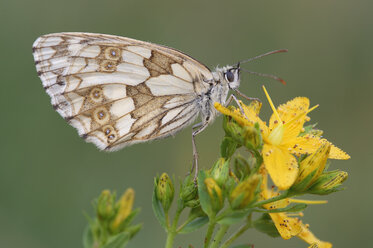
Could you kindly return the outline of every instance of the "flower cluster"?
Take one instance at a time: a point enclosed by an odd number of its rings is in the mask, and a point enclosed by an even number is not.
[[[276,110],[265,88],[264,89],[273,112],[268,125],[258,117],[261,107],[261,103],[256,101],[247,106],[240,102],[243,112],[238,108],[233,110],[223,107],[220,103],[215,103],[216,109],[225,115],[230,116],[238,123],[242,126],[252,127],[258,122],[263,141],[263,146],[262,151],[265,167],[274,183],[279,189],[284,190],[289,189],[298,177],[299,169],[297,158],[314,153],[319,147],[326,143],[331,145],[327,158],[336,159],[349,159],[350,156],[321,137],[322,132],[315,132],[312,128],[308,127],[308,131],[303,127],[305,122],[311,119],[306,115],[319,105],[309,108],[309,99],[305,97],[298,97],[280,106]]]
[[[295,237],[302,239],[312,247],[332,247],[331,243],[322,241],[315,237],[307,225],[301,221],[302,212],[308,205],[326,203],[326,201],[314,201],[295,199],[294,197],[308,194],[325,195],[339,190],[342,183],[347,177],[347,173],[339,170],[327,171],[328,159],[350,159],[348,155],[325,139],[321,137],[322,131],[314,129],[315,125],[303,126],[310,119],[307,115],[318,106],[309,107],[309,99],[302,97],[298,97],[275,108],[265,88],[264,89],[273,112],[268,124],[259,117],[261,102],[254,101],[247,105],[240,102],[238,107],[225,107],[215,102],[215,108],[224,115],[223,127],[225,131],[225,136],[221,144],[221,157],[210,169],[199,171],[198,176],[194,181],[191,175],[187,176],[181,186],[177,202],[177,207],[174,219],[171,224],[169,211],[174,198],[174,189],[173,182],[165,173],[155,180],[155,186],[153,200],[153,209],[159,221],[168,234],[166,247],[172,247],[175,235],[192,232],[208,223],[207,231],[203,248],[227,248],[250,227],[274,237],[280,236],[284,239]],[[232,236],[223,242],[224,235],[231,226],[240,222],[244,223]],[[190,213],[187,219],[182,225],[178,226],[178,222],[181,212],[186,209],[190,209]],[[242,156],[237,153],[239,149],[246,150],[247,155]],[[269,188],[269,177],[275,186]],[[255,213],[260,213],[259,217],[255,219]]]

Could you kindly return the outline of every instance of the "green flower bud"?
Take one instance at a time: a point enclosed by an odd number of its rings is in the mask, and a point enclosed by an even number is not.
[[[245,178],[250,174],[251,170],[250,166],[248,162],[245,158],[241,156],[237,156],[234,160],[233,167],[234,174],[238,177],[237,178],[241,180]]]
[[[117,203],[117,209],[118,209],[115,217],[111,224],[111,229],[114,233],[115,232],[120,229],[121,225],[126,219],[130,214],[132,210],[135,194],[134,190],[132,188],[128,188]]]
[[[334,171],[323,173],[318,179],[310,188],[308,192],[312,194],[326,195],[327,194],[338,191],[341,185],[348,177],[348,173],[343,171],[337,171],[339,170],[335,171]]]
[[[258,124],[256,123],[257,124],[253,127],[254,126],[245,126],[243,136],[245,141],[244,145],[249,149],[256,148],[260,147],[262,144],[262,140]]]
[[[200,206],[200,202],[199,199],[195,199],[193,200],[189,200],[189,201],[184,203],[186,207],[192,208],[196,208],[196,207]]]
[[[239,145],[247,147],[249,149],[255,149],[261,146],[262,141],[261,136],[259,129],[257,125],[253,126],[241,126],[235,121],[232,118],[225,116],[223,127],[225,131],[227,136],[232,137]]]
[[[194,179],[192,175],[188,175],[184,180],[181,186],[180,195],[180,197],[183,201],[185,206],[190,207],[195,207],[199,205],[198,194],[198,188],[196,187]]]
[[[104,190],[99,197],[97,203],[97,213],[98,219],[102,221],[110,219],[115,213],[114,208],[115,195],[112,195],[109,190]]]
[[[255,197],[256,191],[258,186],[261,179],[261,175],[254,175],[249,178],[239,183],[233,190],[230,194],[229,199],[232,208],[235,209],[242,209],[249,205],[249,204]]]
[[[216,213],[223,207],[223,197],[221,188],[219,186],[213,178],[206,178],[204,181],[205,186],[206,186],[208,194],[210,199],[210,203],[213,211]]]
[[[225,159],[224,158],[220,158],[215,164],[211,170],[210,174],[212,178],[216,181],[219,186],[223,186],[228,178],[229,174],[229,160],[225,161]]]
[[[159,200],[161,203],[164,211],[167,213],[172,203],[174,196],[174,187],[172,182],[167,173],[163,173],[158,180],[156,188],[156,195]]]
[[[308,189],[320,176],[324,170],[330,152],[331,146],[330,142],[325,142],[313,153],[300,162],[299,169],[299,173],[297,178],[292,188],[297,191],[304,191]]]

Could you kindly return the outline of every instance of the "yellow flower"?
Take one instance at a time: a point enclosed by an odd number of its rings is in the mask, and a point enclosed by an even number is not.
[[[279,189],[284,190],[288,189],[295,181],[299,172],[297,161],[294,155],[310,154],[314,152],[324,143],[328,141],[317,136],[308,134],[303,136],[298,136],[303,130],[303,124],[311,119],[306,115],[317,107],[309,108],[309,99],[305,97],[297,97],[285,104],[279,106],[276,110],[265,88],[263,87],[273,112],[268,125],[259,118],[259,112],[261,107],[261,103],[253,101],[247,106],[240,102],[244,115],[241,112],[239,108],[232,111],[224,107],[218,103],[215,103],[215,107],[219,112],[232,117],[241,125],[248,126],[252,126],[257,122],[260,127],[264,143],[262,153],[265,166],[275,184]],[[350,159],[349,155],[331,144],[331,149],[329,154],[329,158],[340,159]]]
[[[307,224],[303,224],[301,220],[296,217],[291,217],[297,214],[291,214],[282,212],[284,213],[269,213],[270,216],[275,225],[277,230],[282,238],[286,240],[296,236],[311,245],[310,247],[315,248],[317,247],[322,248],[332,248],[332,243],[322,241],[316,238],[309,228]],[[327,203],[324,201],[310,201],[291,199],[287,198],[285,199],[263,205],[263,207],[270,210],[287,207],[291,202],[301,202],[310,204],[314,204]],[[261,196],[263,200],[271,198],[278,195],[278,193],[272,190],[268,190],[267,185],[267,173],[262,171],[263,177],[263,181],[261,187]],[[303,216],[303,214],[299,212],[298,216]]]

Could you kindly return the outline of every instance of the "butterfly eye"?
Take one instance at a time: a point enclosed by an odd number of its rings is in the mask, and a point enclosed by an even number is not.
[[[234,75],[231,71],[227,71],[225,74],[225,77],[227,81],[232,82],[234,81]]]

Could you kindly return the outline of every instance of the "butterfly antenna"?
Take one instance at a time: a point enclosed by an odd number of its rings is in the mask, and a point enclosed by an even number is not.
[[[270,78],[276,80],[280,82],[284,85],[286,85],[286,82],[281,78],[274,75],[261,73],[257,72],[250,71],[246,69],[242,68],[239,68],[242,70],[248,73],[264,77]]]
[[[285,52],[289,52],[288,51],[287,49],[281,49],[272,51],[253,57],[254,58],[251,58],[238,62],[238,64],[246,63],[257,59],[260,58],[264,57],[268,55],[279,53]]]

